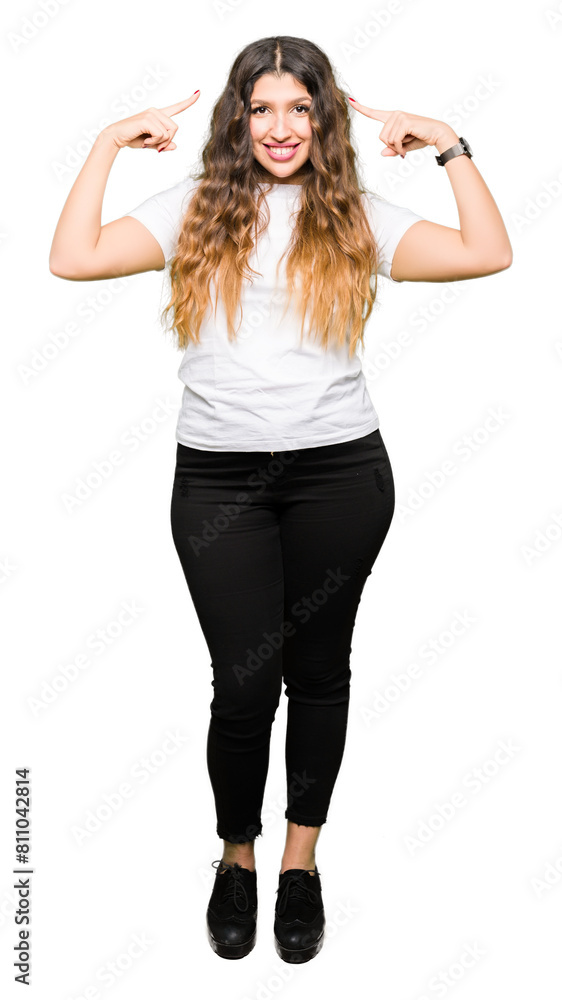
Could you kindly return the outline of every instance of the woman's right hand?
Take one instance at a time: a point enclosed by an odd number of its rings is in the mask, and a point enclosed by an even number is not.
[[[183,111],[193,104],[199,97],[199,90],[188,99],[160,109],[152,107],[108,126],[102,130],[104,134],[110,136],[118,149],[128,146],[130,148],[156,148],[160,151],[177,149],[176,145],[172,140],[179,126],[169,117]]]

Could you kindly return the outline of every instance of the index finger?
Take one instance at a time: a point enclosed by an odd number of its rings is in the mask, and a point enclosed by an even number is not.
[[[185,100],[160,109],[165,114],[169,116],[177,114],[184,110],[198,98],[200,91],[195,92],[191,97]]]
[[[373,109],[361,104],[353,99],[352,104],[357,107],[361,108],[366,115],[376,120],[386,122],[393,112],[375,109]]]

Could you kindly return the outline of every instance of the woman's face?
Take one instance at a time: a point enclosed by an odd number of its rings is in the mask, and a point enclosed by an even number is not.
[[[303,175],[301,169],[308,159],[312,132],[309,120],[309,111],[312,101],[306,87],[289,74],[279,77],[266,73],[256,81],[251,97],[250,131],[252,136],[254,156],[270,175],[267,179],[275,183],[300,183]],[[274,147],[291,146],[295,148],[280,152]]]

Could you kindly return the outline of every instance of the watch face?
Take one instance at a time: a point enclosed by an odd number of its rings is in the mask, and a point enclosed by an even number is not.
[[[465,139],[461,137],[460,140],[468,154],[473,155],[473,152],[469,144]]]

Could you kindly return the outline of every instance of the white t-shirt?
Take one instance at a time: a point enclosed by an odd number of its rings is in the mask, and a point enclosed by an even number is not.
[[[291,211],[297,211],[302,184],[275,184],[267,196],[271,219],[249,259],[250,267],[262,273],[242,282],[242,322],[235,341],[228,341],[225,309],[220,297],[214,317],[215,285],[213,280],[210,287],[213,310],[207,310],[200,332],[200,344],[190,343],[186,348],[177,374],[184,385],[175,439],[185,446],[211,451],[281,451],[335,444],[364,436],[379,428],[379,419],[369,395],[358,352],[349,358],[349,343],[326,351],[305,334],[300,345],[300,321],[294,299],[281,322],[286,302],[285,257],[276,284],[275,269],[291,238]],[[182,217],[199,182],[188,177],[175,185],[152,196],[128,213],[144,225],[161,245],[167,267],[175,253]],[[414,223],[424,218],[405,207],[394,205],[375,195],[366,193],[362,195],[379,251],[378,274],[390,278],[393,254],[403,234]]]

